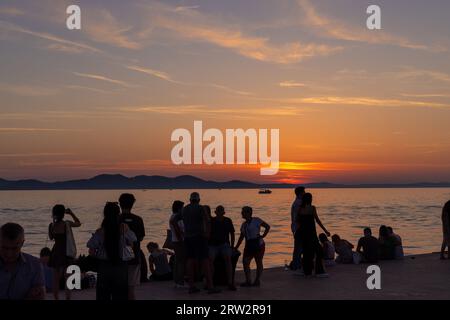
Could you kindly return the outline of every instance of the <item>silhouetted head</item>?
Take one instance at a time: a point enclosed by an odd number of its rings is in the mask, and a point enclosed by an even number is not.
[[[221,205],[220,205],[216,207],[215,212],[216,216],[221,217],[225,215],[225,210],[223,206]]]
[[[295,188],[295,193],[297,197],[301,198],[305,192],[305,187],[301,186],[299,186]]]
[[[303,193],[302,200],[302,206],[304,207],[310,205],[312,205],[312,202],[313,198],[311,193],[305,193],[304,195]]]
[[[389,232],[387,226],[383,225],[381,227],[380,225],[379,232],[379,237],[381,238],[385,238],[389,236]]]
[[[0,256],[5,263],[13,263],[17,261],[21,253],[22,248],[25,240],[23,227],[16,223],[5,223],[0,229]]]
[[[329,241],[328,236],[327,238],[326,234],[322,233],[319,235],[319,239],[321,243],[324,243]]]
[[[200,203],[200,196],[198,192],[193,192],[192,194],[191,192],[190,199],[190,203],[192,204],[196,204]]]
[[[136,200],[133,194],[127,193],[123,193],[119,198],[120,209],[121,207],[122,211],[124,210],[131,210]]]
[[[450,214],[450,200],[446,202],[443,208],[443,211],[447,213],[448,214]]]
[[[332,241],[333,243],[337,243],[341,241],[341,239],[339,235],[338,234],[334,234],[333,236],[332,234]]]
[[[44,265],[48,265],[49,260],[51,255],[51,251],[50,248],[46,247],[45,247],[41,249],[40,254],[40,260]]]
[[[119,221],[120,217],[119,218],[120,212],[120,208],[117,202],[107,202],[105,205],[103,213],[104,213],[104,220],[111,221]]]
[[[184,202],[177,200],[173,202],[172,209],[172,213],[180,213],[182,210],[184,206]]]
[[[241,214],[243,219],[247,220],[251,219],[253,211],[252,207],[248,206],[244,206],[242,209]]]
[[[66,210],[65,206],[60,204],[56,204],[52,209],[52,217],[54,222],[59,222],[63,220]]]
[[[372,233],[371,228],[367,227],[368,228],[364,228],[364,235],[367,236],[367,237],[372,235]]]
[[[154,251],[159,249],[159,245],[155,242],[150,242],[147,244],[147,248],[150,253],[154,252]]]
[[[394,231],[393,233],[393,228],[389,226],[388,225],[387,230],[389,235],[393,235]]]
[[[104,208],[104,218],[102,223],[102,227],[104,232],[104,245],[107,256],[110,261],[115,263],[120,261],[120,256],[120,217],[120,209],[119,205],[115,202],[107,202]]]

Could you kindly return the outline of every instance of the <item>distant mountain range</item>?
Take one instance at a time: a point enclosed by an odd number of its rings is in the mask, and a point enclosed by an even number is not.
[[[292,184],[282,184],[278,183],[260,184],[236,180],[221,182],[205,180],[193,176],[187,175],[179,176],[174,178],[161,176],[147,176],[143,175],[132,177],[128,177],[118,174],[103,174],[87,179],[73,180],[57,182],[45,182],[37,180],[21,180],[13,181],[0,179],[0,190],[59,190],[82,189],[90,190],[97,189],[240,189],[249,188],[253,189],[264,188],[292,188],[296,186]],[[349,185],[321,182],[301,184],[308,188],[417,188],[440,187],[450,187],[450,182],[431,183],[391,184],[357,184]]]

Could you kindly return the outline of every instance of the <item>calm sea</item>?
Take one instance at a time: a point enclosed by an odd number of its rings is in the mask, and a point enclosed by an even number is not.
[[[450,199],[450,188],[426,188],[422,189],[311,189],[320,218],[331,233],[336,233],[355,244],[366,226],[372,227],[376,231],[381,224],[389,225],[402,237],[406,254],[425,253],[439,250],[442,239],[441,212],[443,204]],[[52,246],[52,242],[47,239],[47,229],[51,219],[51,207],[57,203],[61,203],[72,209],[84,224],[74,231],[79,253],[87,253],[85,245],[91,234],[98,228],[101,221],[103,205],[108,201],[116,201],[122,192],[133,192],[138,200],[133,211],[144,219],[146,234],[144,242],[155,241],[162,245],[165,238],[171,206],[174,200],[181,200],[187,202],[191,190],[106,190],[80,191],[0,191],[0,224],[11,222],[21,223],[26,232],[25,252],[37,255],[43,246]],[[257,190],[241,189],[237,190],[200,190],[202,202],[214,208],[219,204],[225,206],[227,215],[232,219],[237,231],[242,221],[239,211],[243,205],[251,205],[254,209],[254,215],[260,217],[271,225],[272,229],[266,240],[267,245],[266,250],[265,265],[269,267],[280,266],[289,261],[292,250],[292,236],[290,230],[290,207],[293,200],[293,191],[285,189],[274,189],[272,194],[258,194]]]

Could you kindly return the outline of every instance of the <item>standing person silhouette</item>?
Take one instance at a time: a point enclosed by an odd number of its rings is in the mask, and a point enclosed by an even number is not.
[[[447,201],[442,210],[442,216],[443,238],[443,242],[442,242],[440,258],[445,259],[444,255],[446,247],[448,248],[448,257],[450,260],[450,201]]]
[[[241,226],[241,233],[236,246],[235,251],[239,248],[245,238],[245,244],[243,256],[243,264],[246,281],[240,285],[243,287],[260,286],[260,282],[263,271],[264,270],[263,261],[265,250],[265,243],[263,239],[266,237],[270,229],[270,225],[258,217],[253,217],[253,209],[248,206],[242,207],[242,217],[245,221]],[[257,266],[257,271],[255,280],[251,283],[251,273],[250,264],[253,258]],[[261,236],[261,227],[264,227],[264,232]]]
[[[302,199],[302,203],[299,209],[297,217],[298,230],[297,230],[303,251],[303,265],[304,275],[308,276],[312,275],[313,263],[315,260],[315,273],[316,277],[327,277],[328,275],[325,271],[323,264],[323,250],[318,239],[316,228],[316,223],[320,226],[327,236],[331,235],[324,226],[318,216],[316,207],[312,205],[313,196],[309,193],[305,193]]]
[[[125,223],[121,223],[120,212],[119,206],[114,202],[107,202],[104,208],[103,215],[103,220],[100,229],[97,229],[88,242],[89,254],[99,260],[96,290],[96,300],[129,300],[129,284],[128,280],[129,266],[127,262],[134,258],[134,253],[131,247],[138,241],[135,235]]]
[[[59,288],[62,277],[67,278],[66,271],[67,267],[73,263],[77,255],[75,241],[73,235],[72,228],[76,228],[81,226],[81,222],[69,208],[65,209],[64,205],[58,204],[53,207],[52,212],[52,216],[53,222],[49,224],[48,232],[49,238],[55,242],[51,253],[48,266],[54,269],[53,286],[53,293],[55,300],[59,300]],[[71,296],[71,291],[66,287],[65,293],[66,297],[66,300],[70,300]],[[66,213],[72,217],[73,221],[65,221],[64,217]]]
[[[119,203],[121,210],[120,221],[128,226],[130,230],[134,233],[137,239],[133,246],[133,250],[135,256],[132,260],[128,261],[128,276],[129,296],[129,300],[135,300],[135,287],[141,284],[141,275],[147,278],[147,264],[145,256],[141,249],[140,244],[143,240],[145,236],[145,230],[143,221],[141,217],[132,213],[131,211],[136,200],[133,194],[125,193],[119,197]],[[140,267],[145,264],[145,269]]]
[[[301,186],[295,188],[295,193],[296,197],[291,207],[291,229],[294,239],[294,246],[292,256],[291,270],[296,270],[301,268],[301,257],[302,251],[300,237],[298,233],[297,235],[298,230],[297,219],[297,214],[300,207],[302,203],[302,198],[305,193],[305,188]]]
[[[225,216],[225,208],[219,204],[215,210],[215,217],[212,218],[211,223],[211,235],[209,241],[209,257],[211,262],[212,272],[214,275],[214,265],[216,256],[221,256],[224,260],[227,279],[228,289],[232,291],[236,291],[236,288],[234,284],[232,264],[232,256],[233,252],[232,249],[235,243],[235,231],[232,220]]]
[[[177,200],[173,202],[172,209],[172,213],[169,221],[169,225],[171,232],[173,247],[175,253],[175,257],[174,278],[176,288],[184,288],[185,284],[185,269],[186,262],[185,255],[184,232],[184,224],[182,218],[182,211],[184,206],[184,202]]]
[[[185,230],[185,243],[187,262],[187,272],[189,284],[189,293],[196,293],[200,291],[195,285],[195,267],[196,263],[200,264],[203,270],[204,275],[206,279],[206,283],[208,291],[211,294],[220,292],[220,290],[214,288],[209,259],[208,237],[210,233],[210,221],[209,216],[204,207],[205,206],[200,205],[200,196],[197,192],[193,192],[190,196],[190,204],[189,204],[183,208],[182,217]]]

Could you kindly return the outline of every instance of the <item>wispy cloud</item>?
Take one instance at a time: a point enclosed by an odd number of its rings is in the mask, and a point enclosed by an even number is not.
[[[372,44],[384,44],[393,45],[405,48],[432,51],[438,52],[447,50],[439,46],[431,46],[415,43],[403,37],[390,34],[382,30],[377,31],[376,33],[370,32],[365,26],[359,27],[346,25],[345,23],[318,13],[316,9],[309,0],[296,0],[305,15],[307,24],[317,30],[322,34],[330,38],[348,41],[361,42]]]
[[[11,127],[0,127],[0,132],[13,133],[35,133],[44,132],[42,133],[49,132],[57,132],[68,131],[72,131],[74,130],[65,129],[45,128],[29,128]]]
[[[46,49],[53,51],[60,51],[60,52],[76,54],[81,53],[85,50],[84,49],[76,46],[69,46],[64,44],[58,43],[53,43],[45,47],[48,48]]]
[[[173,7],[161,4],[153,4],[147,7],[153,27],[168,30],[175,33],[179,37],[186,39],[213,44],[220,47],[228,49],[245,57],[260,61],[270,62],[284,64],[295,63],[314,56],[326,56],[340,50],[340,47],[334,47],[322,44],[294,42],[279,44],[272,44],[268,38],[248,35],[236,27],[230,28],[230,26],[223,23],[219,23],[217,18],[210,17],[195,10],[177,10]]]
[[[443,94],[439,93],[433,94],[418,94],[406,93],[402,93],[401,96],[405,97],[422,98],[441,98],[450,97],[450,94]]]
[[[105,94],[109,94],[113,93],[113,91],[109,91],[96,88],[84,86],[76,85],[65,85],[64,87],[68,89],[77,90],[85,90],[97,93]]]
[[[175,84],[187,86],[199,86],[215,88],[221,90],[231,93],[247,96],[248,95],[252,95],[252,93],[247,91],[237,90],[224,85],[212,83],[204,83],[190,82],[180,81],[173,79],[173,77],[166,72],[153,69],[136,66],[127,66],[128,69],[146,74]]]
[[[25,84],[12,84],[0,83],[0,91],[6,92],[11,94],[23,96],[29,96],[34,97],[49,96],[57,94],[60,91],[56,88],[52,88]]]
[[[395,77],[400,79],[413,78],[426,78],[437,81],[446,83],[450,82],[450,75],[446,73],[438,71],[430,70],[419,69],[412,67],[405,67],[401,70],[396,72],[389,72],[389,74],[395,76]]]
[[[77,51],[80,52],[88,51],[97,53],[102,51],[85,43],[71,41],[48,33],[35,31],[24,28],[11,23],[0,20],[0,28],[11,32],[15,32],[27,35],[40,39],[53,42],[60,45],[58,46],[50,46],[49,49],[57,49],[61,50],[63,48],[68,51],[71,47],[73,52]]]
[[[243,118],[251,118],[255,116],[267,117],[274,116],[298,116],[303,114],[303,110],[296,107],[273,107],[251,108],[214,108],[202,105],[175,105],[173,106],[155,106],[127,107],[119,109],[126,112],[153,113],[172,115],[187,115],[200,114],[211,117],[226,118],[224,117],[234,118],[238,117]]]
[[[153,69],[136,66],[127,66],[128,69],[147,74],[164,80],[167,81],[175,83],[182,83],[172,79],[168,74],[162,71],[155,70]]]
[[[179,6],[175,8],[175,12],[187,11],[192,10],[198,9],[201,6],[197,5],[194,5],[196,6]]]
[[[298,82],[294,81],[283,81],[279,83],[279,85],[280,87],[291,88],[305,87],[306,85],[303,83]]]
[[[13,7],[0,7],[0,13],[1,15],[16,16],[24,15],[24,12],[21,10],[17,8]]]
[[[28,157],[32,158],[37,157],[47,157],[64,156],[75,155],[72,153],[66,153],[54,152],[51,152],[47,153],[4,153],[0,154],[0,158],[23,158]]]
[[[239,90],[234,89],[224,85],[214,84],[215,83],[211,83],[209,84],[192,84],[195,85],[208,86],[214,88],[222,90],[228,92],[240,95],[247,96],[253,95],[253,93],[251,92]]]
[[[92,10],[88,13],[91,18],[84,26],[82,30],[93,40],[97,42],[104,43],[127,49],[137,49],[141,48],[141,44],[130,37],[130,33],[134,27],[121,24],[108,10]]]
[[[131,85],[123,81],[114,79],[101,75],[95,74],[81,73],[77,72],[73,72],[73,74],[77,76],[86,78],[91,79],[102,81],[118,85],[126,87],[131,87]]]
[[[265,100],[271,100],[279,103],[303,105],[332,105],[363,106],[386,107],[418,107],[441,108],[449,108],[450,104],[439,103],[426,101],[405,100],[397,99],[382,99],[370,97],[351,97],[329,96],[322,96],[318,97],[287,98],[279,99],[262,99]]]

